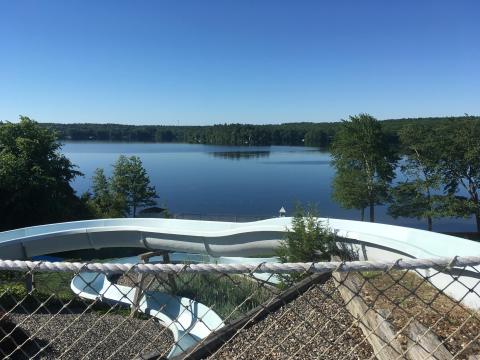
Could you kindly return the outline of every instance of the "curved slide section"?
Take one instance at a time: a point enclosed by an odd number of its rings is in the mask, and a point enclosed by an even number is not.
[[[160,323],[172,332],[175,343],[167,357],[169,358],[180,354],[206,337],[213,331],[219,329],[224,326],[222,319],[208,306],[185,297],[176,296],[157,291],[145,291],[139,301],[138,311],[145,313],[158,319]],[[74,293],[85,299],[112,303],[130,307],[134,306],[136,289],[131,287],[114,283],[104,273],[86,272],[81,272],[74,277],[71,282],[71,288]],[[169,260],[173,263],[202,263],[206,262],[227,263],[249,263],[260,264],[266,262],[278,262],[276,258],[213,258],[204,255],[183,253],[172,253]],[[279,279],[268,274],[253,274],[253,276],[263,281],[277,284]],[[139,257],[129,257],[112,261],[118,263],[136,264],[140,262]],[[149,263],[163,262],[163,256],[156,256],[149,259]]]
[[[171,251],[204,254],[216,257],[224,256],[229,257],[272,256],[291,224],[291,218],[277,218],[247,223],[236,223],[170,219],[124,219],[93,220],[37,226],[0,233],[0,257],[7,259],[26,259],[33,256],[71,250],[113,247],[137,247],[152,250],[160,249]],[[329,227],[355,246],[361,257],[371,260],[395,260],[402,257],[421,258],[464,256],[480,254],[480,243],[442,234],[398,226],[337,219],[319,219],[328,223]],[[448,287],[447,292],[453,297],[462,301],[467,305],[480,309],[480,297],[469,290],[477,291],[478,277],[474,274],[467,276],[461,276],[458,281]],[[436,287],[443,288],[452,282],[451,274],[439,274],[429,279]],[[469,269],[475,271],[480,269]]]
[[[0,257],[6,259],[24,259],[56,252],[83,249],[95,249],[113,247],[136,247],[151,250],[155,249],[211,255],[212,256],[243,257],[263,255],[268,256],[273,254],[280,240],[284,239],[286,231],[291,227],[291,218],[278,218],[246,223],[238,223],[207,221],[168,219],[152,219],[131,218],[123,219],[92,220],[44,225],[19,229],[0,233]],[[368,246],[388,248],[398,258],[398,253],[417,258],[428,257],[480,254],[480,243],[460,238],[422,230],[384,224],[335,219],[319,219],[325,222],[342,237],[363,243]]]
[[[185,297],[176,296],[157,291],[144,291],[139,301],[138,311],[154,317],[164,326],[172,332],[174,339],[174,344],[167,357],[178,355],[208,336],[211,332],[224,326],[222,319],[210,308],[205,305]],[[136,289],[128,286],[113,283],[105,274],[92,272],[81,272],[72,279],[71,286],[72,291],[82,298],[133,307]],[[134,257],[113,261],[124,263],[139,263],[139,258]]]

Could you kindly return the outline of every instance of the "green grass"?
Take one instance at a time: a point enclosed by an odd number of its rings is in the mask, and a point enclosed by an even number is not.
[[[220,275],[190,274],[182,274],[176,278],[175,282],[177,287],[176,295],[190,298],[202,303],[210,307],[224,319],[228,317],[232,319],[256,307],[274,296],[274,289],[266,288],[253,279],[238,275],[234,275],[229,277]]]
[[[63,272],[56,272],[52,273],[47,272],[35,273],[35,288],[38,293],[47,295],[54,293],[58,299],[65,301],[71,300],[74,296],[74,295],[70,288],[70,283],[73,277],[73,273]]]
[[[32,293],[28,294],[25,282],[16,280],[7,282],[2,282],[4,277],[0,272],[0,305],[0,310],[7,311],[19,306],[19,310],[36,311],[40,306],[52,312],[59,311],[66,303],[68,309],[78,308],[85,309],[90,305],[90,310],[100,314],[116,314],[126,316],[130,316],[130,309],[122,306],[99,302],[93,303],[87,300],[83,300],[75,295],[70,289],[70,282],[74,274],[70,273],[47,273],[35,273],[35,287]]]

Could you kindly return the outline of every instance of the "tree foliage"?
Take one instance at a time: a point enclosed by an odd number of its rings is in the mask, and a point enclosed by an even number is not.
[[[95,173],[92,180],[92,192],[85,195],[87,202],[93,213],[98,217],[124,217],[129,215],[136,216],[138,208],[157,204],[154,198],[157,198],[155,187],[150,184],[150,180],[139,157],[135,156],[128,157],[121,155],[113,165],[113,175],[109,178],[106,177],[103,169],[96,169]]]
[[[442,148],[439,142],[441,135],[437,129],[432,129],[424,125],[411,125],[404,128],[399,132],[404,156],[403,162],[400,168],[406,179],[394,187],[391,191],[390,205],[387,213],[395,218],[400,217],[407,217],[427,220],[428,231],[433,229],[433,219],[448,216],[455,216],[451,205],[457,200],[453,197],[442,194],[442,186],[443,182],[441,170],[442,170],[440,159],[441,158]]]
[[[61,146],[53,132],[41,126],[27,117],[20,116],[20,123],[5,123],[0,126],[0,229],[8,229],[26,226],[88,217],[88,213],[80,200],[76,195],[70,184],[73,179],[81,174],[71,162],[60,152]]]
[[[360,215],[361,221],[364,221],[364,211],[369,206],[368,197],[368,190],[364,183],[366,183],[365,174],[360,170],[353,168],[344,167],[341,171],[337,171],[332,183],[332,198],[342,207],[348,209],[355,209],[360,210]]]
[[[151,206],[157,204],[154,199],[158,197],[154,186],[150,185],[150,180],[139,157],[135,156],[128,157],[121,155],[113,166],[113,174],[111,180],[111,185],[114,195],[124,200],[128,210],[128,213],[135,217],[138,207]]]
[[[55,124],[51,123],[42,125],[53,129],[58,133],[61,140],[82,140],[125,141],[195,143],[221,145],[300,145],[324,147],[328,147],[335,135],[342,125],[338,122],[321,122],[317,123],[305,122],[262,125],[240,124],[223,124],[204,126],[182,126],[148,125],[93,124]],[[439,127],[446,123],[452,122],[460,123],[466,117],[442,117],[438,118],[415,118],[388,120],[380,121],[390,143],[394,146],[398,146],[398,133],[403,127],[413,124],[423,124],[432,128]]]
[[[444,128],[443,135],[440,145],[441,145],[441,170],[446,191],[452,195],[456,194],[459,190],[463,190],[468,195],[461,200],[462,206],[456,206],[458,214],[469,214],[474,216],[476,220],[477,231],[480,231],[480,199],[479,195],[480,183],[480,122],[477,118],[469,117],[461,123],[461,126],[449,126]]]
[[[360,114],[356,116],[351,116],[349,120],[343,122],[335,137],[332,147],[333,164],[337,171],[336,187],[334,196],[338,199],[344,199],[344,206],[359,208],[367,203],[370,210],[370,221],[374,222],[374,206],[386,202],[389,185],[394,177],[394,171],[397,159],[395,153],[389,143],[388,138],[379,121],[367,114]],[[354,184],[355,188],[354,202],[351,202],[348,193],[351,189],[343,185],[348,185],[345,180],[350,176],[355,176]]]
[[[110,218],[125,217],[128,213],[127,205],[124,197],[116,193],[112,188],[110,180],[106,177],[103,169],[100,168],[95,170],[92,180],[92,193],[88,193],[84,195],[91,212],[98,218]]]
[[[399,184],[391,189],[391,193],[390,202],[388,210],[388,214],[394,218],[403,217],[420,219],[427,219],[427,227],[430,232],[433,228],[433,219],[449,216],[458,216],[454,209],[454,202],[458,202],[456,198],[439,194],[430,194],[426,192],[423,181],[407,181]]]

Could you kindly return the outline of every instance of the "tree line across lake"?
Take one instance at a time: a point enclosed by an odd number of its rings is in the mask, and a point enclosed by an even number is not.
[[[379,121],[367,114],[359,114],[339,123],[331,124],[299,124],[269,125],[264,127],[295,127],[308,145],[304,126],[310,126],[310,136],[320,139],[310,141],[329,145],[336,171],[333,183],[333,197],[342,207],[359,210],[363,221],[367,209],[369,221],[375,221],[375,206],[388,205],[389,214],[394,217],[410,217],[425,220],[430,231],[433,227],[434,219],[442,217],[474,217],[480,233],[480,117],[471,117],[413,120]],[[0,123],[0,230],[55,222],[93,218],[135,216],[138,208],[154,205],[157,195],[139,158],[121,156],[113,166],[113,175],[108,179],[101,168],[96,170],[90,192],[78,196],[71,186],[72,179],[82,175],[71,161],[62,154],[57,132],[26,117],[21,117],[19,123]],[[253,125],[218,125],[225,131],[235,128],[256,129]],[[395,182],[397,168],[403,173],[402,180]],[[329,134],[327,143],[322,143],[324,134]],[[201,127],[204,131],[218,129],[214,127]],[[77,125],[54,125],[62,128]],[[313,130],[320,132],[314,136]],[[121,125],[103,125],[107,127]]]
[[[240,145],[259,146],[280,145],[328,147],[341,126],[341,122],[315,123],[292,123],[268,125],[232,124],[205,126],[124,125],[116,124],[62,124],[46,123],[40,124],[54,130],[60,140],[74,140],[121,141],[195,143],[217,145]],[[440,126],[445,123],[465,120],[467,117],[443,117],[435,118],[419,118],[388,120],[381,121],[383,128],[389,138],[389,142],[393,144],[398,143],[398,132],[401,128],[413,124],[423,124],[434,127]]]

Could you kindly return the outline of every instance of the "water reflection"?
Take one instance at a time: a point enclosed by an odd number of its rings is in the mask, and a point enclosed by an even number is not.
[[[273,165],[321,165],[325,165],[330,166],[332,161],[328,160],[300,160],[298,161],[269,161],[263,162],[264,164]]]
[[[270,151],[232,151],[230,152],[209,152],[208,154],[213,157],[218,158],[233,160],[253,159],[258,158],[266,158],[270,156]]]

